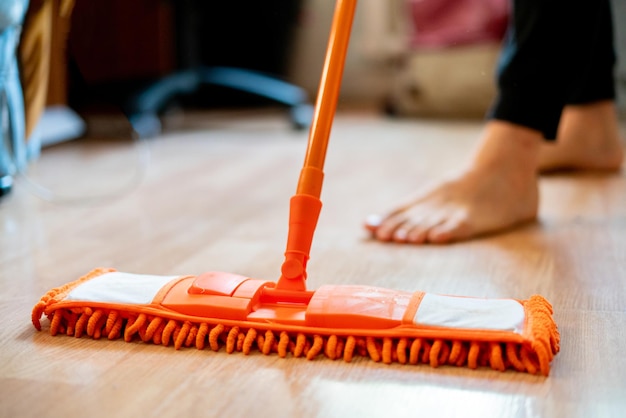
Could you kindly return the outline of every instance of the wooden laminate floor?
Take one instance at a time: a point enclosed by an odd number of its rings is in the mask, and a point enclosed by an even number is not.
[[[367,213],[388,207],[421,184],[439,177],[462,162],[480,134],[480,122],[392,120],[368,113],[338,113],[327,156],[324,204],[309,263],[309,286],[312,290],[326,283],[357,284],[470,296],[526,298],[538,292],[552,302],[561,334],[561,348],[548,379],[520,373],[447,367],[384,365],[360,358],[349,364],[320,357],[313,361],[252,353],[248,356],[123,342],[57,336],[35,331],[29,320],[32,307],[47,290],[77,278],[97,266],[110,266],[122,271],[167,275],[219,270],[273,280],[278,276],[286,238],[288,199],[293,194],[306,146],[306,133],[292,132],[284,114],[232,115],[209,113],[183,119],[185,123],[140,147],[121,140],[78,141],[49,148],[29,171],[31,179],[54,191],[55,203],[40,199],[24,179],[19,179],[12,194],[0,202],[0,417],[8,417],[290,417],[394,417],[398,416],[529,417],[622,417],[626,406],[626,174],[571,174],[542,177],[540,187],[542,197],[539,222],[504,234],[449,246],[403,246],[371,242],[360,226]]]

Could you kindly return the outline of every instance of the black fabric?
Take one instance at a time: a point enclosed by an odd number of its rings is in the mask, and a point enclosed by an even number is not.
[[[509,26],[498,69],[498,95],[488,117],[506,121],[541,131],[546,139],[553,140],[556,136],[560,117],[564,106],[568,104],[581,104],[615,98],[614,67],[616,60],[613,43],[613,27],[610,0],[513,0]]]

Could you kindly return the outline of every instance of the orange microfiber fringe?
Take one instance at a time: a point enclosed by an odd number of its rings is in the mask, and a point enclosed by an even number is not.
[[[226,321],[189,317],[185,318],[178,314],[152,309],[153,313],[144,307],[122,306],[118,309],[105,308],[102,303],[75,302],[78,306],[64,305],[59,303],[72,289],[90,279],[112,270],[98,269],[72,283],[49,291],[35,306],[32,313],[32,322],[38,330],[42,329],[40,318],[45,314],[50,321],[50,335],[64,334],[78,338],[86,335],[94,339],[107,338],[111,340],[122,338],[127,342],[139,340],[144,342],[167,346],[172,345],[178,350],[184,347],[194,347],[201,350],[208,346],[212,351],[241,352],[247,355],[255,349],[266,355],[276,353],[281,357],[304,357],[311,361],[321,354],[332,360],[339,359],[349,362],[356,356],[370,357],[374,362],[409,364],[428,364],[433,367],[447,365],[472,368],[487,367],[501,371],[509,369],[548,376],[553,357],[559,350],[559,334],[555,323],[552,318],[552,307],[543,297],[536,295],[527,300],[519,301],[524,307],[526,321],[524,342],[498,342],[481,340],[419,337],[402,336],[398,337],[341,335],[334,333],[314,333],[281,331],[277,324],[252,324],[248,327]]]

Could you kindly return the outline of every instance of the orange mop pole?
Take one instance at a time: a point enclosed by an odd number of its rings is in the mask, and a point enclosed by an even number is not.
[[[290,202],[290,222],[285,260],[281,269],[282,274],[277,285],[278,290],[306,290],[306,266],[314,233],[322,205],[320,198],[324,175],[323,171],[326,153],[332,124],[336,110],[344,67],[357,0],[338,0],[333,20],[314,114],[304,164],[300,174],[297,190]]]

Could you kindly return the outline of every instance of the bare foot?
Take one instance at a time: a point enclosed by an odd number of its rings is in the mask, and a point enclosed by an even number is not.
[[[416,244],[431,243],[448,243],[502,230],[536,219],[538,204],[537,167],[542,138],[539,132],[502,121],[489,121],[486,126],[481,143],[469,167],[450,179],[427,190],[389,214],[381,216],[375,215],[368,217],[365,225],[375,238],[382,241],[391,241]]]
[[[553,143],[544,143],[541,148],[539,164],[540,171],[545,172],[560,170],[603,170],[614,171],[620,169],[624,156],[623,144],[620,135],[617,114],[614,102],[610,101],[603,101],[584,105],[566,106],[561,117],[557,140]]]

